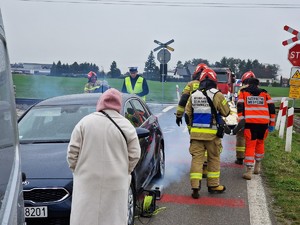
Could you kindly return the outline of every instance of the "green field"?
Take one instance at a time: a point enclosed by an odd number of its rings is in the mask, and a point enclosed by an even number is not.
[[[83,93],[84,86],[87,81],[87,78],[78,78],[60,77],[23,75],[15,74],[13,76],[13,81],[16,86],[16,98],[32,98],[43,99],[47,98],[61,95],[79,93]],[[181,91],[184,87],[185,83],[179,82],[167,82],[163,83],[156,81],[147,81],[150,91],[147,97],[147,102],[155,102],[174,103],[178,101],[177,99],[176,86],[178,84]],[[106,79],[111,87],[113,87],[121,91],[123,83],[123,79]]]
[[[88,79],[84,78],[56,77],[36,75],[26,75],[14,74],[13,77],[14,84],[16,85],[16,98],[32,98],[43,99],[55,96],[78,93],[83,93],[83,88]],[[147,97],[147,102],[177,103],[177,98],[176,85],[180,86],[179,87],[179,91],[181,92],[187,82],[168,82],[162,83],[157,81],[153,81],[147,80],[150,92]],[[263,87],[269,92],[272,97],[287,97],[289,93],[289,88],[277,87]],[[123,82],[123,79],[107,79],[110,86],[115,88],[121,90]]]

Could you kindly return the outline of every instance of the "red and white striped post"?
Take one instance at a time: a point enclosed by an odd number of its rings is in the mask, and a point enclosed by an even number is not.
[[[293,129],[294,113],[294,108],[292,107],[288,109],[288,114],[287,125],[286,138],[285,151],[287,152],[291,152],[292,136]]]
[[[281,100],[279,111],[277,117],[275,128],[277,130],[279,130],[281,118],[282,117],[282,113],[283,105],[284,101],[286,101],[286,97],[283,97]]]
[[[282,112],[282,116],[280,122],[279,137],[283,139],[284,133],[285,128],[286,118],[287,111],[288,101],[284,101],[283,106]]]

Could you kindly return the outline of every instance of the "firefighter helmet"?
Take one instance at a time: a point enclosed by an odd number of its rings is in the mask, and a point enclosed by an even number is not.
[[[203,63],[199,63],[201,64],[198,64],[192,76],[192,79],[195,80],[198,75],[198,78],[200,74],[203,70],[208,68],[209,67],[205,64]]]
[[[256,78],[255,74],[251,71],[247,71],[249,72],[246,72],[243,74],[241,80],[243,84],[245,80],[251,78]]]
[[[93,76],[96,76],[97,77],[96,73],[92,71],[90,71],[87,75],[89,79]]]
[[[200,82],[206,79],[208,79],[214,82],[217,82],[217,75],[214,70],[213,70],[209,68],[205,69],[204,69],[201,74],[199,80]]]

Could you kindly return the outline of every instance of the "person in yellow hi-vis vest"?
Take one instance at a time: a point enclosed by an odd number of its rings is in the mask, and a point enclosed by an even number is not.
[[[137,67],[131,67],[129,68],[130,76],[125,77],[124,82],[122,88],[122,92],[124,93],[135,94],[139,96],[145,101],[146,101],[146,96],[149,92],[148,84],[147,83],[146,79],[139,75],[138,76],[138,72]]]
[[[192,198],[199,199],[199,191],[201,187],[201,182],[203,173],[202,168],[204,161],[205,151],[207,151],[208,162],[207,185],[209,193],[223,193],[226,189],[224,185],[220,185],[220,155],[222,147],[221,139],[224,133],[224,122],[221,117],[227,117],[230,113],[230,109],[227,101],[222,93],[217,89],[217,74],[211,69],[204,69],[200,76],[200,84],[199,89],[192,93],[188,100],[185,110],[188,119],[187,123],[190,127],[190,148],[189,150],[192,157],[190,172],[190,179],[192,190]]]

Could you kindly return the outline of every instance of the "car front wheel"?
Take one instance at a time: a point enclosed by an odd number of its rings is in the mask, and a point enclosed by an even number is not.
[[[135,196],[135,192],[132,182],[129,188],[128,195],[128,225],[134,225],[135,210],[136,200]]]
[[[165,156],[163,147],[161,144],[159,152],[159,159],[158,170],[156,176],[156,178],[163,178],[165,173]]]

